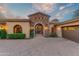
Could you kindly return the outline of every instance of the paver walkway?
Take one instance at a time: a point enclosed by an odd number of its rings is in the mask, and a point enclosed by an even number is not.
[[[7,55],[12,56],[73,56],[78,55],[79,57],[79,43],[77,43],[67,40],[63,38],[45,38],[41,36],[37,36],[33,39],[19,40],[0,40],[0,55],[5,55],[9,56]]]

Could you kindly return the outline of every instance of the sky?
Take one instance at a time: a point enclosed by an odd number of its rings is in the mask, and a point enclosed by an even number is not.
[[[38,12],[42,12],[51,16],[49,20],[58,19],[60,22],[72,19],[74,15],[74,11],[78,9],[79,9],[79,4],[77,3],[0,3],[0,17],[5,18],[9,18],[7,19],[11,18],[15,18],[16,20],[16,18],[23,19],[28,19],[29,18],[28,15]]]

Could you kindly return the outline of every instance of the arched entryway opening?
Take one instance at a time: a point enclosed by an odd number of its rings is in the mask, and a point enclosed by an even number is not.
[[[13,32],[16,33],[22,33],[22,29],[21,25],[15,25],[13,29]]]
[[[43,25],[39,23],[35,25],[35,34],[43,34]]]

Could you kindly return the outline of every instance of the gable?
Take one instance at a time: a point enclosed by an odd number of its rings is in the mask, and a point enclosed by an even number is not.
[[[44,13],[39,12],[31,15],[29,15],[30,22],[31,21],[33,23],[39,23],[37,22],[41,23],[39,22],[46,24],[49,22],[49,15],[44,14]]]
[[[33,17],[38,15],[39,16],[43,16],[50,17],[50,16],[41,12],[39,12],[29,15],[29,17]]]

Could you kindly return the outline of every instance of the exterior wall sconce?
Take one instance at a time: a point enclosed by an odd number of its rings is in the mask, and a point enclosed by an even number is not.
[[[45,30],[49,29],[47,28],[49,27],[44,27]]]

